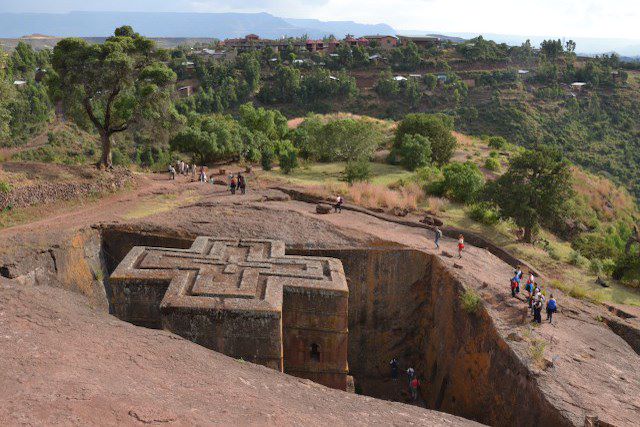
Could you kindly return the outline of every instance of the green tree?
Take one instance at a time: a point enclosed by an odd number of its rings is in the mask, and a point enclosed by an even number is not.
[[[443,167],[443,177],[442,188],[444,193],[456,201],[467,203],[473,202],[479,196],[484,184],[484,176],[476,164],[471,162],[464,163],[454,162]]]
[[[418,81],[412,78],[406,80],[402,86],[402,90],[404,99],[409,103],[412,108],[416,108],[419,104],[422,97],[422,93]]]
[[[564,51],[562,43],[560,39],[556,40],[550,40],[544,40],[541,44],[541,50],[544,54],[550,61],[554,61],[562,55]]]
[[[547,147],[542,147],[532,151],[526,151],[511,159],[508,171],[488,186],[487,192],[489,199],[498,206],[502,215],[513,219],[517,225],[524,228],[524,237],[527,242],[532,242],[533,232],[539,225],[550,224],[564,217],[566,204],[573,196],[570,167],[559,150]]]
[[[397,153],[401,156],[401,164],[407,169],[412,171],[418,168],[424,167],[431,164],[431,144],[428,138],[422,135],[416,134],[405,134],[401,145]]]
[[[163,112],[169,100],[169,93],[163,89],[169,87],[176,79],[175,73],[158,61],[154,43],[134,32],[131,27],[125,26],[115,30],[114,36],[109,38],[102,44],[89,44],[84,40],[76,38],[63,39],[54,48],[52,64],[57,76],[51,80],[55,94],[67,102],[80,102],[85,113],[100,135],[102,146],[102,154],[98,164],[107,167],[111,165],[112,135],[127,130],[131,122]]]
[[[373,153],[380,145],[382,141],[382,135],[378,129],[370,123],[364,120],[349,119],[338,119],[329,122],[322,127],[320,134],[316,139],[315,156],[322,161],[329,161],[340,160],[350,162],[363,159],[368,160]]]
[[[431,143],[432,157],[432,161],[439,165],[445,164],[449,161],[453,154],[457,143],[455,138],[452,134],[453,126],[453,119],[447,116],[440,114],[408,114],[400,123],[397,128],[395,136],[394,147],[399,149],[402,144],[404,135],[409,134],[415,134],[425,136]]]
[[[252,103],[247,103],[240,106],[239,110],[240,118],[240,124],[253,132],[260,131],[268,138],[272,140],[276,140],[283,139],[288,132],[287,119],[280,111],[262,108],[255,108]]]
[[[348,162],[345,168],[345,180],[350,184],[361,181],[368,181],[371,176],[371,165],[369,161],[365,159],[358,160],[354,160]]]
[[[290,174],[294,169],[298,167],[298,150],[289,140],[281,141],[278,147],[278,154],[279,164],[281,169],[284,174]]]
[[[399,85],[397,81],[393,79],[393,76],[389,70],[380,73],[380,75],[373,89],[382,97],[387,98],[391,98],[397,96],[400,90]]]
[[[194,116],[188,125],[176,134],[170,141],[170,148],[175,151],[192,155],[193,159],[200,164],[215,161],[239,158],[245,150],[243,144],[240,129],[237,122],[228,116],[215,115],[213,116]]]

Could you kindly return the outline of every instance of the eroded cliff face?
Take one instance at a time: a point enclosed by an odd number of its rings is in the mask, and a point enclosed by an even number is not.
[[[466,290],[438,257],[414,250],[402,248],[372,248],[348,250],[292,250],[293,253],[337,257],[343,262],[350,290],[349,311],[349,366],[357,388],[365,394],[384,399],[403,400],[406,387],[405,376],[397,382],[390,381],[389,361],[394,357],[398,358],[401,368],[414,367],[422,384],[421,395],[427,407],[451,413],[492,425],[571,425],[570,421],[548,402],[537,386],[535,378],[496,330],[491,318],[480,304],[476,312],[468,312],[462,307],[460,297]]]

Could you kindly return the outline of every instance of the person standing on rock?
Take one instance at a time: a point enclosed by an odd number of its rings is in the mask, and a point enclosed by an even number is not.
[[[397,360],[398,359],[394,358],[390,361],[391,377],[393,380],[397,380],[398,378],[398,369],[399,365]]]
[[[516,298],[516,294],[520,292],[519,285],[520,287],[520,277],[516,274],[511,280],[511,289],[512,297]]]
[[[464,245],[464,236],[461,234],[460,233],[458,240],[458,245],[459,259],[463,258],[462,257],[462,252],[465,246]]]
[[[235,176],[232,175],[230,182],[230,190],[232,195],[235,195],[237,186],[237,182]]]
[[[334,206],[334,209],[335,213],[341,213],[343,204],[344,204],[344,200],[341,195],[338,195],[336,198],[336,202]]]
[[[533,320],[539,324],[541,323],[541,311],[543,306],[543,302],[541,293],[539,291],[534,297],[534,301],[532,305],[533,309],[533,316],[534,314]]]
[[[436,225],[435,232],[435,239],[434,241],[436,250],[440,249],[439,244],[440,240],[442,237],[442,231]]]
[[[408,377],[409,387],[411,387],[411,383],[415,375],[415,370],[411,367],[409,367],[406,372],[406,373]]]
[[[246,192],[246,182],[244,176],[240,173],[239,172],[238,177],[237,186],[241,194],[244,195]]]
[[[557,303],[553,295],[554,294],[550,294],[550,297],[547,303],[546,311],[547,313],[547,319],[551,324],[552,322],[552,318],[553,314],[557,311]]]
[[[415,377],[411,380],[410,385],[410,387],[411,397],[413,401],[417,401],[418,399],[418,389],[420,385],[420,383],[417,377]]]

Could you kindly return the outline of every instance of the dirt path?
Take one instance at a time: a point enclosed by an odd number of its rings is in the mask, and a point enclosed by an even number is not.
[[[205,194],[210,187],[196,182],[192,183],[182,176],[175,180],[169,180],[166,174],[138,174],[137,179],[137,184],[135,189],[114,194],[94,201],[90,201],[69,207],[64,205],[54,208],[52,214],[39,220],[0,230],[0,238],[6,238],[26,233],[30,234],[53,230],[62,231],[88,226],[99,222],[126,219],[132,217],[138,217],[178,205],[186,201],[192,201]]]

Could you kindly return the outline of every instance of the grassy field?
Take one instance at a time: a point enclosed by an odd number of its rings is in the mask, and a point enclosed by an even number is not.
[[[332,163],[324,163],[306,164],[295,170],[291,174],[287,175],[282,174],[279,170],[265,171],[261,173],[266,179],[274,178],[298,185],[314,185],[344,182],[344,171],[346,164],[342,162],[336,162]],[[397,182],[402,179],[409,179],[413,174],[399,166],[392,165],[381,163],[371,163],[372,172],[371,183],[377,185],[382,185],[387,186]]]

